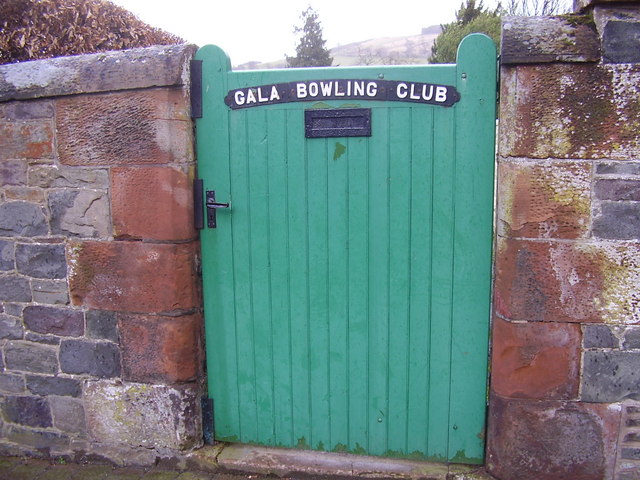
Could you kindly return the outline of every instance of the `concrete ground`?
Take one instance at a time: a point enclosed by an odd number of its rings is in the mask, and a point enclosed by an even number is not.
[[[180,463],[181,468],[165,467],[115,467],[111,465],[78,464],[20,457],[0,457],[0,480],[203,480],[284,479],[359,479],[428,480],[495,480],[479,467],[441,464],[323,452],[316,452],[259,447],[244,445],[218,445],[204,448],[186,456]]]

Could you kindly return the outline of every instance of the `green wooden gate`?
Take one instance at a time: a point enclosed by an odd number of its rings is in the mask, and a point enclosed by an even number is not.
[[[215,191],[216,207],[205,210],[216,215],[217,226],[201,231],[209,396],[213,398],[216,440],[469,463],[483,462],[490,299],[496,75],[495,45],[484,35],[471,35],[460,45],[457,65],[231,71],[228,58],[218,47],[206,46],[195,55],[202,63],[203,113],[196,123],[198,167],[206,191]]]

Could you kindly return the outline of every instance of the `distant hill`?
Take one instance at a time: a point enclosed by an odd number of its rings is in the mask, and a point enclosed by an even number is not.
[[[334,57],[333,66],[380,65],[409,64],[426,64],[434,41],[441,32],[441,27],[437,25],[421,29],[422,33],[417,35],[394,37],[381,37],[338,46],[331,49],[331,53]],[[286,59],[281,59],[276,61],[266,62],[250,62],[233,67],[237,70],[266,69],[281,68],[286,67]]]

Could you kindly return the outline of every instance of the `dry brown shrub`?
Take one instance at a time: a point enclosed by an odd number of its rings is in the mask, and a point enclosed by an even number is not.
[[[181,38],[145,24],[130,12],[105,0],[0,0],[0,64],[12,63],[29,60],[150,46],[183,43]]]

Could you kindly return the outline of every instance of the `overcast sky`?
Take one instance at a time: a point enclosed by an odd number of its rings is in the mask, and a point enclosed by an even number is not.
[[[299,35],[293,33],[293,27],[300,24],[300,13],[310,5],[318,12],[328,48],[378,37],[416,35],[425,27],[452,22],[455,18],[455,12],[463,0],[230,0],[110,0],[132,11],[144,22],[180,36],[189,42],[199,45],[216,44],[225,50],[231,59],[232,65],[238,65],[253,60],[263,62],[281,59],[286,54],[293,56]],[[484,0],[485,7],[494,8],[499,0]],[[571,4],[571,0],[562,0],[567,6]]]
[[[285,53],[293,56],[298,35],[293,34],[293,27],[300,24],[299,15],[309,4],[318,12],[327,46],[332,47],[383,36],[399,36],[419,34],[422,28],[453,21],[461,0],[225,0],[110,0],[136,14],[141,20],[180,36],[197,45],[216,44],[225,50],[230,57],[233,66],[253,60],[265,62],[283,58]],[[485,4],[494,5],[494,0],[485,0]]]

